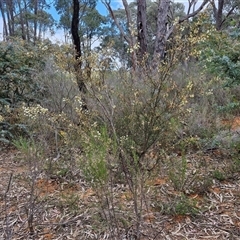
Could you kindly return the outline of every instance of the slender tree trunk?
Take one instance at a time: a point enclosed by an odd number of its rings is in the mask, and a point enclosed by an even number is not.
[[[24,40],[26,40],[26,35],[24,23],[24,18],[22,9],[21,4],[21,0],[18,0],[17,2],[18,4],[20,21],[21,26],[22,38]]]
[[[136,40],[131,31],[130,26],[132,27],[133,25],[131,15],[127,1],[128,0],[122,0],[126,14],[127,21],[129,32],[130,30],[130,36],[128,36],[116,17],[115,16],[114,12],[111,7],[110,4],[110,2],[106,0],[102,0],[103,3],[106,7],[114,22],[115,23],[124,39],[126,40],[128,44],[130,49],[132,49],[131,54],[131,59],[132,67],[133,71],[135,71],[137,66],[137,55],[135,50]]]
[[[138,56],[138,61],[142,61],[142,60],[144,56],[147,52],[147,33],[146,14],[146,0],[137,0],[137,20],[138,38],[139,47]]]
[[[11,23],[11,20],[9,7],[9,3],[8,0],[6,4],[6,8],[7,22],[8,26],[9,36],[12,36],[13,35]]]
[[[82,61],[81,57],[82,55],[81,48],[81,44],[79,35],[78,30],[79,32],[79,15],[80,5],[78,0],[73,0],[73,14],[72,19],[71,30],[73,41],[73,45],[74,43],[76,53],[75,56],[76,61],[75,68],[76,73],[77,77],[77,82],[80,92],[86,93],[86,88],[85,84],[83,80],[82,71]]]
[[[237,2],[231,6],[231,8],[226,11],[225,9],[224,11],[224,5],[226,2],[226,0],[218,0],[217,5],[216,7],[216,2],[214,0],[210,1],[210,2],[213,8],[213,13],[215,21],[215,26],[218,31],[222,30],[223,26],[223,23],[232,15],[234,11],[239,5]]]
[[[10,0],[10,14],[11,20],[12,34],[14,37],[15,33],[15,27],[14,24],[15,26],[14,12],[15,8],[14,10],[14,4],[12,0]]]
[[[15,24],[14,17],[14,5],[12,0],[7,0],[6,2],[7,12],[8,24],[9,34],[10,36],[14,36],[14,22]]]
[[[38,30],[38,38],[36,38],[40,41],[41,40],[41,36],[45,34],[41,33],[43,32],[43,27],[41,23],[39,23]]]
[[[135,36],[134,36],[135,34],[132,28],[133,28],[134,25],[132,20],[132,16],[127,0],[122,0],[122,1],[126,14],[128,29],[130,33],[130,38],[129,36],[130,43],[130,47],[132,50],[131,57],[132,63],[132,67],[135,72],[137,69],[137,51],[135,50],[136,48],[137,42]]]
[[[37,38],[37,25],[38,11],[38,0],[35,0],[34,3],[34,37],[33,35],[34,41],[33,39],[35,45]]]
[[[218,0],[218,7],[216,7],[216,5],[215,1],[211,1],[211,2],[213,9],[213,13],[216,23],[215,22],[216,30],[220,31],[219,30],[221,29],[222,23],[222,19],[224,0]]]
[[[75,58],[78,59],[81,57],[81,51],[80,38],[78,33],[79,23],[79,9],[80,11],[79,5],[79,1],[77,0],[73,0],[73,13],[72,20],[71,31],[73,39],[73,43],[75,47],[76,53]]]
[[[25,15],[24,13],[25,16],[24,16],[26,28],[26,33],[27,41],[30,42],[30,38],[29,27],[27,13],[28,13],[26,0],[24,0],[24,11]]]
[[[3,39],[6,39],[8,36],[8,29],[6,20],[5,15],[5,14],[3,6],[3,1],[0,0],[0,9],[3,20]]]

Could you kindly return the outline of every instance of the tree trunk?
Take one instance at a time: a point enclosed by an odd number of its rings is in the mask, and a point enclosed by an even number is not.
[[[168,26],[168,16],[170,5],[170,0],[160,0],[158,6],[157,25],[157,30],[154,49],[153,62],[155,66],[159,60],[164,60],[165,56],[165,50],[167,38]]]
[[[24,19],[23,12],[21,6],[21,0],[18,0],[17,2],[18,4],[20,21],[21,26],[22,38],[24,40],[26,40],[26,35],[24,23]]]
[[[14,19],[14,8],[13,1],[11,0],[7,0],[6,2],[7,12],[8,24],[9,34],[10,36],[14,36],[14,22],[15,24]]]
[[[80,92],[86,93],[86,88],[85,84],[83,80],[82,71],[82,61],[81,57],[82,55],[81,48],[81,44],[79,35],[78,30],[79,32],[79,15],[80,5],[78,0],[73,0],[73,14],[72,19],[71,30],[73,41],[73,45],[74,43],[76,53],[75,54],[76,63],[75,66],[75,72],[76,70],[78,89],[79,87]]]
[[[30,42],[30,38],[29,27],[27,15],[28,10],[27,9],[27,5],[26,0],[24,0],[24,10],[25,16],[24,17],[26,28],[26,33],[27,41]]]
[[[137,51],[135,51],[136,45],[137,44],[136,39],[132,30],[133,25],[132,17],[127,0],[122,0],[122,1],[126,14],[128,29],[130,33],[130,39],[129,37],[130,43],[130,47],[132,51],[131,55],[132,65],[133,70],[136,71],[137,69]]]
[[[216,22],[215,25],[216,23],[215,27],[216,25],[216,30],[219,30],[217,31],[221,30],[222,22],[223,10],[224,0],[218,0],[218,7],[216,7],[216,5],[214,1],[211,2],[213,9],[213,14]]]
[[[37,25],[38,11],[38,0],[35,0],[34,3],[34,35],[33,37],[34,39],[33,40],[35,45],[37,38]]]
[[[6,12],[7,20],[8,28],[9,36],[12,36],[12,31],[11,20],[9,6],[9,1],[6,1]]]
[[[126,40],[128,44],[130,49],[132,50],[131,53],[131,58],[132,68],[135,72],[137,65],[137,57],[135,49],[136,42],[135,37],[132,33],[130,28],[129,27],[134,24],[133,23],[132,20],[131,15],[127,1],[128,0],[122,0],[122,1],[126,14],[128,29],[130,32],[130,36],[127,35],[125,31],[119,23],[110,5],[110,2],[106,0],[102,0],[103,3],[106,7],[119,30],[124,39]]]
[[[143,58],[147,52],[147,33],[146,14],[146,0],[137,0],[137,20],[138,38],[139,47],[138,56],[138,61],[142,61],[143,59]]]
[[[3,20],[3,39],[6,39],[8,36],[8,29],[6,20],[5,15],[5,14],[2,2],[4,2],[0,0],[0,9]]]
[[[231,8],[226,11],[224,8],[224,4],[227,2],[224,0],[218,0],[218,3],[216,7],[216,2],[212,0],[211,2],[210,2],[213,8],[213,15],[215,20],[215,24],[216,30],[221,31],[223,27],[223,23],[232,15],[234,11],[238,6],[238,4],[236,3],[231,6]]]

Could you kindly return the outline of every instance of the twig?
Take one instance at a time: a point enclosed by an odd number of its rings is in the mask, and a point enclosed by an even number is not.
[[[11,172],[10,175],[8,183],[7,188],[4,195],[4,204],[5,216],[6,232],[6,239],[11,239],[10,234],[9,224],[8,213],[7,199],[8,195],[7,197],[9,191],[10,191],[13,175],[13,172]]]

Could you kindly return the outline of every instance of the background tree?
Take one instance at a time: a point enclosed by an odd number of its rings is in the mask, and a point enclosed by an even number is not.
[[[3,1],[0,1],[0,9],[3,20],[3,37],[5,40],[7,35],[8,37],[8,32],[7,21],[5,15],[5,11],[3,3]]]
[[[237,19],[239,15],[239,10],[240,2],[237,0],[232,0],[234,1],[228,0],[221,0],[215,1],[211,0],[210,3],[212,7],[213,14],[213,18],[215,23],[215,26],[218,31],[228,26],[227,22],[230,18],[231,20],[235,19],[239,24],[239,20]]]
[[[103,49],[107,47],[111,47],[112,51],[112,57],[114,57],[120,60],[122,66],[126,66],[128,67],[132,66],[132,64],[131,55],[129,51],[130,38],[130,34],[127,23],[125,10],[120,8],[116,10],[112,10],[112,15],[110,13],[107,17],[107,23],[104,29],[101,40],[102,40],[99,47],[101,49]],[[133,2],[129,4],[129,6],[131,13],[133,19],[136,19],[137,13],[136,8],[137,8],[136,4]],[[118,24],[118,26],[112,17],[113,14],[117,20]],[[119,26],[122,28],[122,31],[119,30]]]
[[[96,0],[90,1],[79,1],[79,25],[78,29],[82,50],[81,48],[83,54],[86,50],[90,50],[94,41],[100,37],[103,26],[105,22],[105,17],[100,14],[96,9]],[[72,10],[73,6],[71,2],[64,0],[56,0],[54,5],[60,17],[59,24],[58,22],[58,27],[63,29],[67,36],[71,31],[72,17],[73,12]]]
[[[96,0],[86,1],[73,1],[71,4],[69,1],[61,0],[57,0],[55,3],[55,7],[58,12],[60,16],[59,27],[62,27],[67,35],[71,32],[73,43],[76,50],[76,54],[75,58],[78,59],[78,67],[75,69],[79,72],[84,66],[84,71],[88,79],[91,75],[91,65],[89,59],[91,56],[92,47],[94,42],[99,39],[102,34],[102,28],[105,22],[105,18],[96,10]],[[78,83],[80,91],[85,91],[83,81],[84,75],[80,74],[83,75],[78,79]],[[80,61],[84,58],[84,63]]]
[[[166,0],[154,2],[150,1],[139,1],[129,4],[123,0],[124,9],[113,10],[109,1],[103,1],[103,2],[108,10],[110,15],[118,29],[115,34],[121,35],[130,49],[131,57],[132,66],[136,66],[136,55],[142,56],[147,49],[147,52],[156,63],[165,58],[166,46],[167,41],[174,30],[174,24],[177,18],[179,19],[176,23],[181,23],[193,17],[201,11],[208,2],[208,0],[206,0],[195,10],[195,1],[190,1],[189,3],[188,14],[185,14],[183,5],[171,3],[172,2]],[[132,29],[137,29],[137,31],[132,31]],[[131,18],[129,15],[131,11]]]
[[[147,53],[147,17],[146,4],[146,0],[138,0],[137,3],[137,25],[138,35],[139,48],[139,52],[138,54],[139,60],[142,60],[143,56]]]
[[[80,5],[78,0],[73,0],[73,8],[72,21],[71,30],[73,41],[73,42],[75,49],[75,59],[76,61],[75,66],[75,70],[77,78],[77,82],[80,92],[86,93],[86,88],[85,84],[83,80],[82,71],[82,58],[81,60],[82,55],[81,44],[79,34],[79,15]]]
[[[5,1],[1,1],[0,5],[0,9],[3,20],[3,25],[4,29],[3,30],[5,40],[9,37],[20,36],[24,40],[35,42],[39,40],[43,37],[45,32],[49,30],[53,32],[54,21],[53,17],[47,12],[50,6],[48,2],[44,0],[40,1],[34,0],[28,0],[30,1],[24,0],[23,1],[17,0],[15,1],[9,0]]]
[[[64,30],[65,36],[65,40],[67,41],[66,37],[69,35],[71,27],[72,15],[72,2],[67,0],[57,0],[54,2],[54,6],[58,13],[60,17],[58,24],[58,28],[60,28]]]

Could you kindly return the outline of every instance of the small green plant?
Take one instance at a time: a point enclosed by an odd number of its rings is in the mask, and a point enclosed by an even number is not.
[[[230,175],[232,175],[234,173],[238,173],[240,170],[240,143],[238,142],[236,143],[231,145],[231,162],[229,166]]]
[[[224,181],[226,178],[225,174],[221,171],[219,170],[214,170],[212,174],[213,178],[214,178],[220,181]]]
[[[173,161],[169,163],[169,167],[168,174],[169,178],[171,181],[175,189],[179,191],[183,191],[187,180],[187,160],[185,155],[184,155],[179,159],[173,160]]]
[[[87,181],[91,183],[93,186],[98,187],[103,187],[107,182],[109,173],[107,160],[108,154],[111,148],[110,146],[111,140],[108,136],[107,130],[106,127],[100,127],[100,129],[92,129],[92,130],[88,136],[87,135],[85,141],[84,146],[85,146],[84,150],[86,154],[85,157],[84,161],[84,165],[82,167],[84,175]]]
[[[232,164],[230,166],[231,172],[234,173],[239,172],[240,170],[240,156],[236,157],[234,157]]]
[[[60,201],[59,206],[64,212],[67,208],[70,212],[74,213],[77,213],[79,209],[79,196],[75,193],[71,193],[65,192],[67,193],[63,192],[61,196],[62,200]]]
[[[174,215],[186,215],[195,216],[199,211],[198,207],[197,206],[197,201],[188,197],[187,195],[181,194],[182,195],[175,197],[177,198],[172,201],[173,202],[162,204],[161,208],[163,214]]]
[[[187,197],[188,196],[182,195],[181,195],[180,199],[177,199],[176,203],[175,201],[174,211],[175,215],[196,215],[198,212],[199,211],[197,207],[196,206],[196,201]]]
[[[21,136],[24,137],[25,135],[25,137],[29,135],[29,131],[27,125],[25,124],[21,124],[19,120],[18,114],[16,108],[15,110],[11,110],[9,107],[5,107],[2,112],[0,108],[0,143],[9,144],[11,144],[13,140]]]
[[[32,141],[22,137],[21,137],[18,139],[13,141],[13,145],[27,157],[29,155],[31,155],[36,148],[35,143]]]
[[[40,146],[36,144],[33,140],[20,137],[19,139],[14,141],[13,143],[16,148],[21,152],[23,156],[23,160],[24,160],[27,166],[29,173],[27,178],[26,179],[27,184],[28,182],[29,194],[29,198],[26,199],[26,212],[28,228],[29,233],[32,235],[35,233],[34,224],[36,220],[36,213],[39,208],[40,203],[38,200],[37,189],[36,182],[37,184],[37,179],[42,169],[42,150]]]

